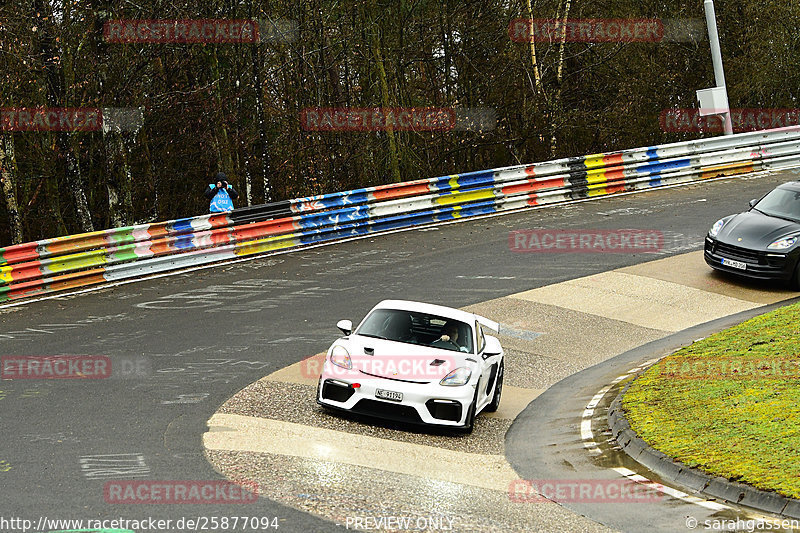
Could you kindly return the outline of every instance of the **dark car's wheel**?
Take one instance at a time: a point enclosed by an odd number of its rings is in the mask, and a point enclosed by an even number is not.
[[[498,409],[500,404],[503,384],[504,370],[504,363],[501,359],[498,370],[495,387],[494,394],[491,402],[486,406],[485,410],[488,412],[496,412]]]
[[[800,291],[800,260],[798,260],[793,277],[791,278],[790,285],[792,290]]]

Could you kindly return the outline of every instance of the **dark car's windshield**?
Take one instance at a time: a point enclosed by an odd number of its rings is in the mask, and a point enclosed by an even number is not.
[[[800,192],[794,191],[789,189],[777,188],[769,193],[753,207],[758,211],[768,215],[800,222]]]
[[[472,327],[463,322],[425,313],[401,310],[379,309],[370,314],[356,332],[358,335],[432,347],[454,351],[473,353]]]

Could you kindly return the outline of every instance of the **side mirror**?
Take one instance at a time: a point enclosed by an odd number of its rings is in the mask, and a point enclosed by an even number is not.
[[[750,199],[749,205],[751,208],[755,206],[758,202],[758,199],[752,199],[751,201]]]
[[[352,321],[348,320],[340,320],[335,326],[342,331],[345,336],[349,336],[352,332],[353,326]]]
[[[481,355],[484,359],[494,356],[502,354],[502,347],[498,339],[494,337],[486,335],[486,344],[483,351]]]

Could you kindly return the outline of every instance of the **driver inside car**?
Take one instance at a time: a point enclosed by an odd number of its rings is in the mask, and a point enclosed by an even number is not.
[[[442,335],[430,345],[434,347],[451,350],[460,350],[461,346],[457,343],[459,336],[459,330],[458,325],[454,322],[447,322],[442,329]]]

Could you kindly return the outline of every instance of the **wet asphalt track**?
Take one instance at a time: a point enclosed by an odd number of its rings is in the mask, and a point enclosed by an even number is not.
[[[745,208],[748,200],[797,175],[793,172],[755,179],[733,179],[526,212],[422,230],[404,232],[209,269],[0,310],[0,355],[106,355],[118,363],[144,361],[140,371],[103,380],[5,380],[0,383],[0,517],[32,519],[128,519],[221,516],[278,517],[281,531],[330,531],[335,524],[264,499],[248,505],[126,505],[105,503],[102,489],[109,479],[192,480],[222,479],[203,457],[201,439],[207,419],[233,394],[257,379],[325,349],[336,335],[332,326],[338,318],[360,319],[373,304],[383,298],[405,298],[461,307],[526,290],[700,248],[707,229],[719,217]],[[513,254],[508,249],[508,231],[529,228],[566,229],[640,228],[663,231],[666,249],[660,254]]]

